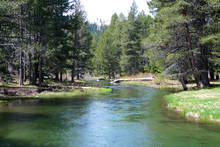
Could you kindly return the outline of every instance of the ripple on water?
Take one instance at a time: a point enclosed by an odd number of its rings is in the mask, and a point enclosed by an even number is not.
[[[68,146],[87,147],[96,146],[94,147],[113,146],[139,147],[148,146],[177,147],[214,146],[219,145],[220,131],[218,128],[205,124],[194,124],[186,122],[185,120],[169,112],[165,111],[161,101],[164,93],[152,88],[137,86],[112,86],[113,90],[112,94],[93,96],[89,98],[67,99],[66,100],[62,99],[42,100],[36,104],[14,107],[4,108],[0,108],[0,146],[20,146],[24,147],[41,146]]]

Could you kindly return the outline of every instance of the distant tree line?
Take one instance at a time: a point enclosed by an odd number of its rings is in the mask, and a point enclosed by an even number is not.
[[[119,15],[115,14],[112,17],[111,22],[107,29],[101,33],[96,43],[95,48],[93,53],[94,57],[92,61],[94,66],[94,72],[99,74],[106,75],[110,78],[115,78],[116,75],[131,75],[136,74],[140,72],[145,72],[145,66],[148,62],[148,61],[144,54],[146,49],[143,45],[142,40],[146,38],[149,34],[149,29],[152,24],[153,20],[150,16],[146,16],[144,12],[138,13],[136,3],[134,2],[131,7],[130,11],[127,18],[122,14]]]

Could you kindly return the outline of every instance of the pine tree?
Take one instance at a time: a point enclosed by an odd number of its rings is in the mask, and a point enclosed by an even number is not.
[[[121,67],[122,71],[123,72],[130,75],[138,73],[138,72],[140,68],[140,39],[138,34],[137,23],[136,21],[137,17],[137,7],[135,2],[133,2],[128,17],[128,19],[125,24],[123,28],[122,39],[122,54],[120,62]]]
[[[205,26],[206,31],[206,35],[202,38],[201,39],[202,43],[206,44],[209,47],[210,51],[209,62],[210,70],[210,74],[211,80],[213,80],[215,79],[214,74],[216,74],[216,79],[219,79],[220,67],[220,30],[219,26],[220,22],[220,17],[219,13],[220,9],[220,4],[218,1],[214,0],[206,0],[206,4],[203,8],[203,12],[204,10],[206,12],[206,16],[208,19],[208,20]]]
[[[210,86],[208,75],[208,70],[210,70],[210,65],[208,61],[208,57],[210,54],[210,47],[202,42],[201,43],[201,39],[206,36],[209,32],[206,28],[207,24],[212,22],[206,20],[212,20],[204,8],[209,4],[204,0],[200,1],[178,0],[167,1],[153,0],[150,4],[153,11],[156,12],[156,17],[157,23],[153,27],[157,29],[156,26],[160,26],[160,30],[158,30],[154,30],[154,35],[160,37],[154,42],[158,45],[154,45],[157,49],[162,51],[166,58],[168,58],[166,65],[168,66],[167,69],[178,69],[174,67],[181,67],[178,71],[174,70],[171,72],[178,73],[179,77],[186,77],[192,74],[193,75],[198,87]],[[161,29],[163,33],[159,35],[155,34],[160,32]],[[152,36],[151,41],[155,41]]]

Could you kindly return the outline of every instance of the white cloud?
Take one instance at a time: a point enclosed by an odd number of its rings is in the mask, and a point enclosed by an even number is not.
[[[84,7],[84,8],[87,13],[88,20],[91,22],[96,22],[101,19],[102,20],[106,23],[108,24],[110,22],[111,18],[111,16],[115,13],[120,14],[121,12],[125,15],[127,15],[129,11],[132,4],[133,0],[81,0],[81,2]],[[140,11],[144,10],[148,15],[149,13],[149,11],[146,0],[136,0],[139,10]]]

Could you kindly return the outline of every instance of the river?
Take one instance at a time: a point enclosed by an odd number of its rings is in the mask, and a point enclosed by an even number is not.
[[[208,147],[218,146],[220,142],[220,130],[217,126],[209,124],[197,124],[188,122],[181,118],[171,112],[167,111],[163,105],[163,98],[164,92],[152,88],[133,86],[112,86],[113,90],[112,94],[96,95],[72,99],[58,99],[40,100],[9,107],[0,107],[0,146],[23,147],[39,147],[43,146],[54,147],[102,147],[158,147],[191,147],[210,146]]]

